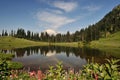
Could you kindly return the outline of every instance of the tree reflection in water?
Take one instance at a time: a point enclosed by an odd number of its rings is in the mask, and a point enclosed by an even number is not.
[[[10,53],[14,53],[15,55],[15,59],[14,57],[13,61],[17,61],[21,62],[26,66],[24,67],[28,67],[29,66],[35,68],[33,69],[37,69],[37,68],[41,67],[41,69],[48,69],[49,65],[55,65],[58,61],[62,61],[64,66],[64,68],[71,67],[76,68],[74,69],[78,69],[82,68],[83,65],[87,63],[88,59],[91,60],[92,57],[94,57],[95,62],[104,63],[105,58],[109,58],[113,57],[113,56],[101,51],[95,49],[85,48],[80,48],[70,47],[66,47],[50,46],[41,46],[39,47],[33,47],[21,48],[10,50],[1,50],[1,52]]]

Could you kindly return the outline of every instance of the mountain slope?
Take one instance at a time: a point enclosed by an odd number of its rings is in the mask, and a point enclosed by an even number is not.
[[[117,6],[115,8],[114,7],[112,11],[111,11],[107,14],[106,14],[104,18],[97,23],[96,22],[95,27],[98,27],[100,32],[101,32],[102,35],[102,32],[109,33],[114,33],[118,31],[120,31],[120,5],[119,5]],[[106,34],[105,38],[107,36]]]
[[[90,25],[86,28],[84,30],[84,28],[79,31],[77,31],[72,35],[74,36],[71,36],[73,40],[71,41],[77,42],[78,41],[89,42],[95,40],[99,40],[101,38],[105,38],[112,34],[117,32],[120,31],[120,5],[117,6],[111,10],[108,14],[105,15],[104,18],[97,22],[96,24]]]

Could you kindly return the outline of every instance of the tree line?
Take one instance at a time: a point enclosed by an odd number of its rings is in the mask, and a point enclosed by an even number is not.
[[[26,33],[25,30],[21,28],[16,31],[12,30],[11,31],[8,35],[7,30],[3,30],[1,34],[1,36],[11,36],[19,38],[23,38],[25,39],[39,41],[54,42],[79,42],[77,41],[89,42],[93,40],[97,40],[102,37],[106,38],[108,36],[111,34],[116,33],[114,32],[120,31],[120,5],[117,6],[111,11],[106,15],[105,15],[103,19],[102,19],[98,22],[96,24],[90,25],[86,28],[84,28],[71,34],[68,30],[66,34],[57,33],[59,34],[54,35],[50,35],[46,32],[37,33],[33,33],[33,32],[29,30]]]

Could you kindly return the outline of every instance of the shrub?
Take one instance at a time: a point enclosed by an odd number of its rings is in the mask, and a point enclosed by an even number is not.
[[[0,60],[0,80],[6,80],[8,75],[10,75],[10,70],[9,70],[7,62],[4,60]]]
[[[87,63],[89,64],[85,65],[83,70],[82,71],[81,77],[85,79],[92,79],[92,80],[94,79],[99,80],[97,79],[104,80],[108,79],[107,80],[109,79],[110,80],[115,80],[120,79],[120,74],[118,70],[119,65],[117,65],[117,61],[118,63],[120,60],[112,59],[111,60],[107,59],[106,58],[107,62],[107,63],[101,65],[97,63],[91,62],[93,63]]]
[[[0,53],[0,59],[3,60],[11,60],[14,56],[14,54],[10,54]]]

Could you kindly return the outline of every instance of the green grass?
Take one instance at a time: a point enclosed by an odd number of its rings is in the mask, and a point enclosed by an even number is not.
[[[47,46],[51,45],[60,46],[73,47],[83,46],[82,45],[82,43],[80,42],[69,42],[55,43],[41,42],[32,41],[24,39],[17,38],[13,37],[0,37],[0,49],[9,49],[20,48],[34,46]]]
[[[20,48],[32,46],[41,46],[48,45],[48,43],[46,42],[37,42],[24,39],[17,38],[11,37],[0,37],[0,49],[7,49]]]
[[[58,46],[71,47],[81,47],[82,45],[82,43],[80,42],[62,42],[60,43],[51,43],[50,45]]]
[[[95,48],[102,50],[104,50],[110,52],[114,52],[112,51],[116,52],[120,52],[120,32],[116,32],[118,33],[115,33],[106,38],[102,38],[96,41],[92,41],[90,44],[90,47]]]

